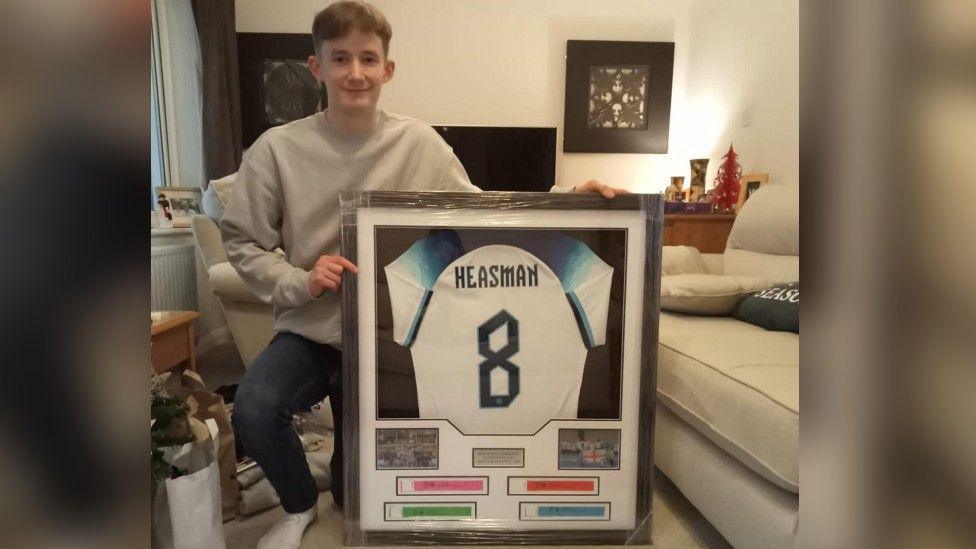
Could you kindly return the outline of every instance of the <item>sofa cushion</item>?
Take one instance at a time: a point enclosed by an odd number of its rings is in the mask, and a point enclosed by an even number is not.
[[[774,331],[786,331],[799,333],[799,282],[795,282],[761,290],[746,298],[736,307],[733,316],[738,319],[753,325]]]
[[[236,177],[236,172],[222,178],[210,181],[207,188],[204,192],[202,201],[203,213],[218,223],[232,194],[234,182]]]
[[[723,274],[742,276],[763,276],[775,283],[784,283],[799,280],[799,201],[798,186],[766,185],[755,192],[745,204],[741,213],[737,216],[729,236],[723,259]]]
[[[704,317],[662,312],[660,319],[660,344],[658,362],[658,396],[661,402],[717,445],[757,473],[785,489],[798,493],[799,395],[799,336],[793,333],[773,332],[727,317]]]
[[[662,256],[661,275],[663,276],[692,273],[707,273],[708,269],[704,258],[697,248],[689,246],[662,246]]]
[[[706,272],[710,274],[724,274],[724,258],[723,254],[709,253],[703,253],[701,256],[706,266]]]
[[[224,212],[224,205],[221,201],[215,187],[212,183],[203,191],[202,200],[202,213],[216,223],[218,223]]]
[[[741,249],[765,254],[799,256],[799,195],[797,186],[777,185],[765,185],[755,192],[745,204],[741,213],[737,216],[727,242],[727,248]]]
[[[723,256],[723,274],[739,276],[761,276],[767,278],[772,284],[785,283],[799,280],[799,256],[766,254],[747,250],[727,248]]]
[[[744,277],[710,274],[680,274],[661,277],[661,297],[660,306],[662,310],[704,315],[730,315],[742,299],[760,289],[766,288],[771,285],[766,279],[758,277]]]

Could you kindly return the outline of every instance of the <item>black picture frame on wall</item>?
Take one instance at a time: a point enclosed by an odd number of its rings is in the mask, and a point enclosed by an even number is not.
[[[237,33],[242,125],[242,143],[245,148],[250,146],[263,132],[272,127],[311,115],[327,106],[327,98],[324,86],[308,71],[308,57],[314,53],[311,33]]]
[[[674,42],[633,42],[568,40],[567,45],[563,152],[644,153],[667,153],[674,58]]]

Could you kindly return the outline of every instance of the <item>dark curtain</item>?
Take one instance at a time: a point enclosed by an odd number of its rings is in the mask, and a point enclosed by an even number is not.
[[[200,44],[202,61],[203,137],[207,180],[219,178],[237,171],[240,165],[242,152],[241,109],[234,0],[191,0]]]

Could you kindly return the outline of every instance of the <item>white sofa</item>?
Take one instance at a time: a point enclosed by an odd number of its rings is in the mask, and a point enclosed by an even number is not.
[[[796,546],[799,501],[799,334],[769,331],[729,317],[694,316],[663,311],[660,316],[655,463],[733,546],[770,548]],[[766,185],[752,195],[735,222],[724,254],[704,254],[709,273],[764,277],[773,282],[799,281],[798,191],[796,186]]]

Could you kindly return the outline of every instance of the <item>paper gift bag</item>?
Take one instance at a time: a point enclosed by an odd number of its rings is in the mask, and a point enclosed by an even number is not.
[[[219,470],[219,481],[223,521],[236,517],[239,494],[236,479],[236,456],[234,432],[222,397],[207,390],[199,374],[186,369],[181,377],[182,386],[168,390],[171,396],[185,399],[189,408],[189,416],[202,422],[208,419],[213,419],[218,427],[216,463]]]
[[[167,461],[188,473],[184,475],[163,481],[157,488],[153,504],[153,546],[162,549],[225,549],[225,541],[222,523],[220,473],[215,459],[218,430],[216,422],[210,418],[204,424],[191,417],[191,427],[195,440],[180,447],[171,447],[165,450]]]
[[[215,461],[204,468],[194,473],[165,481],[174,548],[181,549],[223,549],[225,545],[220,499],[221,495],[219,469]]]

